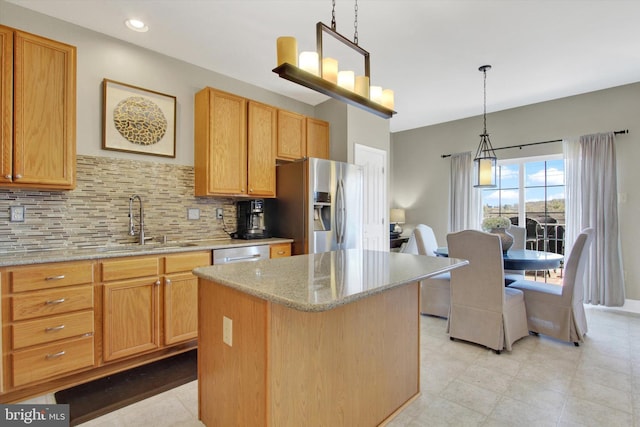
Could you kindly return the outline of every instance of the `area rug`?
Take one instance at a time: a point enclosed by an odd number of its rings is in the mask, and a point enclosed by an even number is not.
[[[70,425],[74,426],[98,417],[154,395],[158,394],[197,379],[197,351],[195,349],[178,355],[80,385],[55,393],[56,402],[62,404],[69,404],[70,414]]]

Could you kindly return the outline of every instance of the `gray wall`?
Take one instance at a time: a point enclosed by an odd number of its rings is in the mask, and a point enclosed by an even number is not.
[[[640,83],[580,95],[489,114],[487,118],[487,127],[494,147],[558,139],[602,132],[629,129],[630,134],[617,137],[618,193],[626,196],[626,201],[618,201],[623,261],[625,270],[627,298],[640,299],[640,265],[636,260],[638,243],[640,236],[640,190],[637,185],[640,180],[640,168],[637,163],[640,158],[640,129],[637,117],[640,107]],[[407,208],[407,220],[409,224],[425,223],[432,226],[440,243],[445,243],[448,222],[449,172],[450,159],[442,159],[440,155],[471,150],[475,155],[482,129],[482,116],[392,134],[392,205]],[[520,149],[501,150],[497,152],[499,158],[516,158],[547,154],[563,153],[561,142]]]

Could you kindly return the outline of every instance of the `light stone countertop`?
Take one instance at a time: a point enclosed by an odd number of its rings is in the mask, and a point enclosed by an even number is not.
[[[427,278],[469,264],[466,260],[396,253],[350,249],[346,250],[265,260],[249,263],[238,263],[201,267],[194,270],[196,276],[224,285],[254,296],[298,310],[311,312],[324,311],[406,284]]]
[[[0,267],[39,264],[43,263],[101,259],[130,256],[151,255],[230,248],[293,242],[293,239],[281,238],[253,239],[252,240],[234,239],[224,239],[181,241],[170,241],[166,243],[159,243],[151,242],[144,245],[134,244],[79,248],[57,248],[44,250],[0,252]]]

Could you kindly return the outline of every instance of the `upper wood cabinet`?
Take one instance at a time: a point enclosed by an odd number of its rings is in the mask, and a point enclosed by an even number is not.
[[[324,121],[308,117],[306,119],[306,156],[325,159],[329,159],[330,154],[329,151],[329,122]]]
[[[239,195],[246,194],[247,182],[247,102],[244,98],[209,88],[205,88],[197,93],[195,99],[194,159],[195,179],[195,196],[218,195]]]
[[[277,158],[284,160],[295,160],[307,156],[306,149],[306,128],[307,124],[305,116],[300,114],[284,110],[278,110],[278,126],[277,149]]]
[[[76,159],[76,48],[72,46],[0,25],[0,186],[48,189],[74,189],[76,177],[75,165]]]
[[[214,195],[275,197],[275,154],[276,132],[276,109],[235,95],[209,88],[205,88],[196,94],[195,105],[195,196]]]
[[[275,160],[277,129],[277,108],[252,101],[248,102],[248,160],[247,164],[248,174],[248,196],[254,196],[275,197],[275,181],[276,177]]]

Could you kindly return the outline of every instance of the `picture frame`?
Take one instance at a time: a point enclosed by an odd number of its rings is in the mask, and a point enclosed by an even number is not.
[[[108,150],[175,158],[176,154],[176,97],[171,95],[111,80],[104,78],[103,83],[103,131],[102,148]]]

